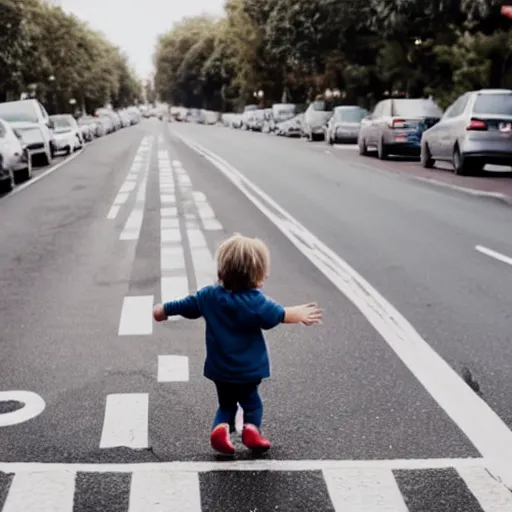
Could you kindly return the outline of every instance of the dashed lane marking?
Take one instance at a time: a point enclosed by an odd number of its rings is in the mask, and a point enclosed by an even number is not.
[[[475,248],[477,251],[490,257],[495,259],[496,260],[507,264],[512,265],[512,258],[498,252],[490,249],[483,246],[477,245]]]

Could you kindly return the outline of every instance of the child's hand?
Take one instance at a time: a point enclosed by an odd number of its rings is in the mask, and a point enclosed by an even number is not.
[[[153,316],[155,320],[155,321],[159,322],[166,321],[167,317],[164,311],[163,305],[161,304],[156,304],[153,308]]]
[[[285,316],[284,323],[301,323],[305,325],[322,324],[323,313],[316,303],[302,305],[285,308]]]
[[[299,306],[300,310],[301,322],[302,323],[307,326],[317,324],[322,324],[323,312],[316,303],[311,303],[305,305]]]

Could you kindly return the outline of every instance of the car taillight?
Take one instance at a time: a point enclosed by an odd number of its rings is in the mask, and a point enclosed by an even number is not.
[[[394,119],[391,124],[390,127],[394,129],[397,128],[405,128],[406,121],[403,119]]]
[[[487,124],[483,121],[475,119],[471,119],[470,124],[465,128],[469,131],[485,131],[488,129]]]

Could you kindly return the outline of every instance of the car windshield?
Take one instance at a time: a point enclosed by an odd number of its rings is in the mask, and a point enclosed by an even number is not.
[[[478,96],[473,109],[473,113],[482,114],[501,115],[512,116],[512,94],[482,94]]]
[[[56,116],[54,117],[52,116],[51,118],[53,122],[55,127],[57,130],[68,129],[71,127],[71,122],[69,118],[65,117]]]
[[[392,116],[397,116],[409,118],[422,117],[442,117],[442,111],[433,101],[424,99],[394,99],[392,106]]]
[[[38,119],[34,108],[32,102],[9,102],[5,103],[0,103],[0,118],[1,118],[8,122],[24,122],[37,123]]]
[[[366,116],[367,112],[366,110],[359,108],[345,108],[341,109],[336,109],[336,119],[340,121],[346,122],[359,123]]]

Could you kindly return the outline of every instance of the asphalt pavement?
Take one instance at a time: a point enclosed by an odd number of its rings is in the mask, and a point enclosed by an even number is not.
[[[512,322],[509,309],[512,266],[481,251],[486,248],[512,257],[509,206],[432,187],[386,171],[369,161],[360,163],[352,150],[326,152],[314,144],[219,128],[151,120],[98,141],[50,175],[14,195],[0,198],[0,273],[0,511],[256,511],[512,511],[512,497],[506,486],[509,445],[502,446],[503,459],[496,460],[497,444],[507,441],[512,415],[509,402]],[[204,323],[181,319],[161,325],[151,322],[151,304],[186,294],[215,279],[214,252],[220,242],[234,232],[262,237],[272,252],[272,274],[264,288],[271,297],[286,305],[317,300],[325,310],[325,324],[314,328],[282,326],[268,334],[273,376],[261,386],[265,407],[264,431],[274,443],[271,451],[260,460],[240,449],[234,461],[224,461],[213,455],[207,442],[216,400],[213,385],[201,376],[204,359]]]

